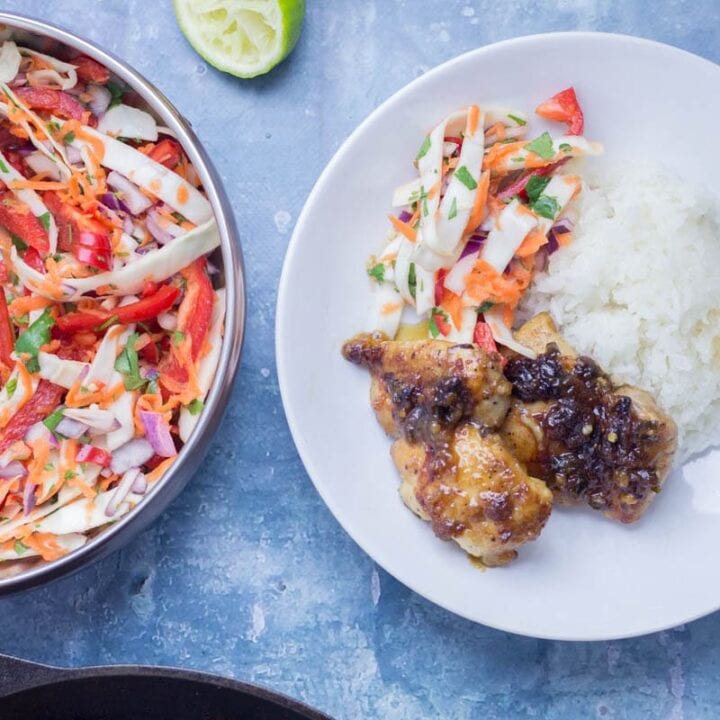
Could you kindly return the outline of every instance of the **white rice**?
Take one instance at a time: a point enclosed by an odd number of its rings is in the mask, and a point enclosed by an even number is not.
[[[650,391],[677,423],[680,435],[678,462],[720,441],[720,211],[707,192],[674,178],[659,169],[630,171],[626,168],[589,179],[578,202],[579,218],[572,243],[551,256],[547,271],[538,276],[522,308],[524,316],[548,309],[576,350],[593,357],[617,382],[626,382]]]

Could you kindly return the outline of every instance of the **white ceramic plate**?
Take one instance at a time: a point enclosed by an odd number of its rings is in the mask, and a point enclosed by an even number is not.
[[[658,157],[684,177],[719,190],[720,143],[713,139],[713,124],[720,115],[720,67],[673,47],[624,36],[588,33],[562,33],[519,38],[470,52],[437,68],[410,84],[377,109],[348,139],[319,179],[299,220],[287,254],[279,292],[276,334],[278,371],[285,409],[297,448],[320,494],[343,527],[376,562],[412,589],[445,608],[477,622],[529,636],[578,640],[620,638],[667,628],[708,613],[720,607],[720,573],[713,556],[720,543],[720,453],[709,453],[672,474],[661,496],[637,525],[628,527],[610,522],[592,511],[555,511],[539,540],[521,548],[519,560],[504,568],[478,572],[455,544],[435,539],[429,526],[406,509],[397,493],[399,480],[389,455],[390,444],[375,419],[368,402],[369,374],[341,359],[342,340],[367,327],[369,290],[364,269],[367,255],[383,246],[392,189],[413,176],[411,162],[427,130],[450,111],[469,103],[511,105],[530,112],[540,100],[574,84],[585,108],[587,137],[605,142],[607,156]]]

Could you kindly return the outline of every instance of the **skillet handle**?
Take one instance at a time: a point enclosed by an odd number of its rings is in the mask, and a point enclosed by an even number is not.
[[[0,654],[0,698],[8,696],[14,693],[44,684],[51,681],[56,681],[65,677],[68,671],[62,669],[23,660],[13,657]]]

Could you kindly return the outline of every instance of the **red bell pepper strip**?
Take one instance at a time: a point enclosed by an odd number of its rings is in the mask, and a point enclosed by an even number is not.
[[[110,78],[110,73],[102,64],[87,56],[81,55],[71,61],[72,64],[76,66],[76,71],[78,79],[82,81],[98,84],[102,84],[107,83]]]
[[[82,120],[84,113],[89,112],[78,100],[69,94],[60,90],[46,87],[25,87],[15,89],[16,94],[29,108],[34,109],[48,111],[69,119]]]
[[[23,240],[29,246],[42,253],[48,253],[50,249],[48,233],[39,219],[33,214],[28,206],[16,199],[12,192],[3,190],[0,194],[0,222],[9,232]]]
[[[535,110],[538,115],[546,119],[566,123],[568,127],[568,134],[573,135],[581,135],[584,127],[584,118],[582,110],[576,96],[574,88],[570,87],[558,93],[539,105]]]
[[[6,426],[0,433],[0,453],[4,452],[12,443],[23,438],[28,429],[36,423],[42,420],[55,410],[60,403],[65,389],[46,380],[41,378],[34,394],[26,404],[15,413]]]
[[[7,368],[11,368],[15,365],[11,357],[14,348],[15,338],[9,315],[6,297],[3,289],[0,287],[0,360]]]
[[[490,328],[488,324],[478,319],[474,332],[473,341],[482,349],[489,353],[497,353],[498,350]]]
[[[38,272],[44,274],[46,273],[46,269],[38,251],[32,247],[28,247],[23,256],[23,259],[25,263]]]
[[[498,199],[503,200],[519,195],[523,200],[527,200],[525,193],[525,189],[529,181],[533,177],[545,177],[551,174],[569,160],[569,158],[564,158],[559,161],[546,166],[527,171],[509,185],[495,195]]]
[[[148,321],[155,318],[161,313],[169,310],[181,294],[180,288],[172,285],[162,285],[155,294],[124,306],[115,308],[112,313],[120,323],[124,324]]]
[[[112,265],[112,252],[109,238],[106,233],[98,233],[84,230],[77,233],[73,240],[72,251],[77,260],[82,263],[89,265],[101,271],[107,271],[111,269]]]
[[[191,358],[196,360],[202,349],[209,330],[215,298],[211,282],[206,272],[206,258],[202,257],[196,260],[185,268],[181,272],[187,283],[185,295],[178,310],[177,330],[190,337],[191,343]],[[180,382],[185,382],[187,378],[187,371],[179,364],[175,355],[171,353],[163,364],[161,372]]]
[[[174,169],[182,157],[182,149],[179,143],[170,139],[163,139],[148,153],[148,157],[170,169]]]
[[[101,448],[83,443],[79,448],[76,454],[76,462],[91,462],[104,467],[108,467],[112,460],[112,455],[107,451]]]
[[[71,312],[57,317],[54,328],[61,333],[73,333],[96,329],[109,319],[108,313],[98,314],[83,312]]]
[[[442,268],[437,271],[436,281],[435,284],[434,293],[435,305],[439,307],[442,303],[444,292],[445,291],[444,284],[445,278],[447,274],[447,269]]]
[[[446,336],[450,334],[452,328],[450,324],[447,320],[444,312],[436,308],[431,312],[431,328],[433,322],[441,335]]]

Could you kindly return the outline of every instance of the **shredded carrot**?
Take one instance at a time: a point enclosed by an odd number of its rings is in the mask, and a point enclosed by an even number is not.
[[[540,228],[534,228],[526,237],[515,253],[516,256],[524,258],[534,255],[538,250],[548,242],[545,232]]]
[[[45,561],[53,561],[67,554],[66,550],[58,545],[55,534],[49,533],[41,533],[35,532],[23,538],[23,544],[40,555]]]
[[[148,484],[152,484],[164,474],[169,467],[173,464],[177,457],[178,456],[174,456],[166,459],[159,463],[153,470],[146,474],[146,479]]]
[[[392,215],[388,215],[388,218],[395,229],[410,241],[414,243],[417,237],[417,232],[411,225],[400,220],[396,217]]]
[[[561,248],[568,245],[572,242],[572,236],[573,238],[572,232],[567,231],[569,232],[555,233],[555,238]]]
[[[490,301],[497,303],[505,303],[513,307],[517,305],[532,278],[532,273],[517,263],[512,263],[510,272],[501,275],[490,265],[486,261],[479,259],[466,279],[466,292],[471,299],[479,303]]]
[[[525,147],[525,142],[519,141],[511,143],[497,143],[490,148],[485,155],[483,162],[483,170],[488,169],[492,170],[503,164],[507,157],[514,155]],[[519,164],[519,169],[524,166]]]
[[[466,130],[467,134],[471,136],[476,134],[478,126],[480,111],[479,107],[476,105],[472,105],[469,107],[466,126]]]
[[[8,309],[11,316],[17,318],[22,316],[34,310],[39,310],[52,305],[52,301],[41,296],[27,295],[29,296],[18,296],[13,301],[8,304]]]
[[[460,330],[462,323],[462,308],[463,310],[462,297],[445,288],[443,294],[441,305],[442,309],[446,311],[451,318],[456,329]]]
[[[491,173],[488,171],[484,171],[479,178],[478,186],[474,202],[473,208],[465,228],[465,232],[471,232],[477,228],[482,222],[486,213],[486,207],[488,199],[488,193]]]
[[[382,305],[380,309],[380,313],[384,315],[388,315],[392,313],[401,308],[402,308],[403,304],[402,302],[398,302],[394,303],[393,302],[389,302]]]
[[[176,198],[179,204],[183,205],[188,202],[189,196],[189,191],[185,185],[179,185],[176,195]]]
[[[16,180],[11,180],[8,184],[9,188],[15,190],[24,189],[41,190],[39,191],[52,190],[64,190],[66,186],[65,183],[54,181],[18,179]]]

